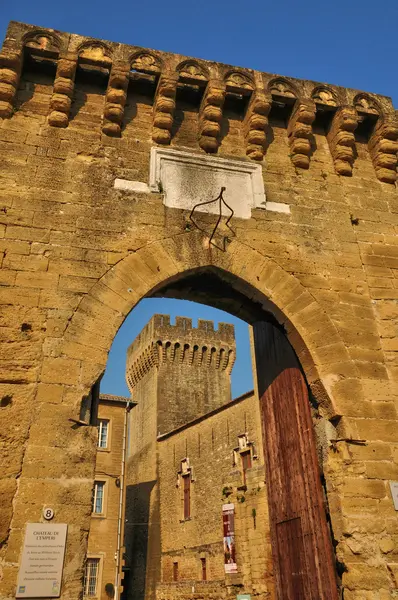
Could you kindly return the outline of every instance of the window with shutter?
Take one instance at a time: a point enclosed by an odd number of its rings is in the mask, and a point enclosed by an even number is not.
[[[241,451],[241,455],[242,466],[243,482],[245,486],[246,484],[246,474],[247,470],[251,468],[252,464],[251,453],[250,449],[242,453]]]
[[[204,581],[208,580],[207,579],[207,571],[206,558],[201,558],[202,579]]]
[[[191,505],[190,507],[191,501],[190,492],[191,492],[190,488],[191,484],[191,476],[189,472],[188,474],[183,476],[183,491],[184,513],[184,520],[189,519],[191,515]]]

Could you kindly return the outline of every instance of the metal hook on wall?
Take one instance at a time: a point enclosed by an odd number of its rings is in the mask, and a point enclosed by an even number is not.
[[[230,213],[225,223],[225,225],[229,230],[234,237],[236,235],[232,228],[231,228],[229,224],[234,214],[234,210],[228,205],[223,196],[224,192],[226,191],[226,187],[221,187],[221,190],[218,196],[213,200],[197,203],[192,209],[189,218],[195,226],[199,230],[206,234],[207,232],[201,227],[198,224],[193,217],[194,213],[197,208],[209,205],[218,202],[218,210],[219,212],[217,221],[213,229],[209,239],[209,244],[223,251],[227,250],[226,249],[226,245],[228,238],[224,236],[223,239],[223,247],[221,247],[214,242],[213,239],[219,225],[223,216],[223,205],[230,211]]]

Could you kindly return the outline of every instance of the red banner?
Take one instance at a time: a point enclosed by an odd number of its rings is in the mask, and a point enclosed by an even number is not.
[[[234,512],[234,504],[223,504],[223,534],[224,556],[224,567],[226,573],[237,573],[235,542]]]

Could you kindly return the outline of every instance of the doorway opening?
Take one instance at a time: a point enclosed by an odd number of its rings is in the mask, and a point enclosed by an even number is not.
[[[116,404],[123,406],[124,416],[118,432],[109,434],[120,441],[124,464],[119,490],[118,543],[113,592],[108,581],[108,595],[134,600],[170,599],[196,592],[208,597],[235,598],[240,592],[266,598],[274,593],[287,600],[310,598],[335,599],[337,591],[331,533],[327,519],[327,506],[321,482],[321,470],[313,420],[319,416],[299,360],[278,320],[278,309],[266,301],[260,302],[250,286],[213,267],[187,273],[156,288],[134,309],[125,322],[133,321],[139,335],[129,340],[126,371],[129,393],[113,394],[108,386],[101,397],[99,411],[99,443],[117,417],[105,418],[100,405],[116,412]],[[231,395],[229,381],[239,341],[230,327],[230,321],[237,318],[251,325],[251,353],[255,358],[256,390]],[[183,308],[175,321],[170,321],[167,308],[171,297],[202,303],[194,308],[199,319],[196,328]],[[229,313],[216,328],[207,317],[209,305]],[[156,314],[149,320],[136,317],[147,303],[156,302]],[[250,345],[247,340],[243,372],[250,369]],[[109,386],[108,372],[103,381]],[[234,385],[241,384],[242,374]],[[166,307],[159,310],[159,301]]]

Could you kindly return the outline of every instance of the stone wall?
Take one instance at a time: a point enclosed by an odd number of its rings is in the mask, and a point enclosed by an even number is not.
[[[158,586],[157,598],[170,598],[184,597],[188,590],[202,585],[201,559],[205,559],[208,583],[201,591],[204,598],[211,598],[213,587],[218,589],[219,597],[234,598],[237,593],[249,593],[263,599],[272,597],[272,562],[270,546],[260,414],[258,397],[251,392],[203,418],[159,439],[159,451],[160,509],[162,536],[162,585]],[[225,575],[223,541],[222,508],[225,503],[233,503],[235,508],[236,558],[238,573]],[[187,458],[191,469],[191,519],[185,520],[183,514],[183,484],[181,474],[181,461]],[[238,438],[246,433],[253,463],[246,473],[246,483],[244,482]],[[178,580],[174,582],[173,563],[178,563]]]
[[[159,579],[160,567],[160,532],[157,445],[157,373],[153,371],[142,379],[134,391],[134,400],[137,404],[129,414],[129,436],[130,442],[126,473],[126,518],[125,531],[126,565],[130,570],[130,586],[127,597],[132,600],[139,600],[143,598],[146,590],[151,590],[153,595],[156,583]],[[154,597],[148,592],[149,598]],[[147,556],[151,557],[150,563]]]
[[[251,321],[263,310],[282,323],[301,362],[321,414],[337,426],[337,441],[330,444],[324,467],[331,518],[346,600],[389,599],[397,595],[398,547],[397,515],[392,504],[389,481],[398,479],[397,374],[397,216],[395,112],[388,98],[308,81],[295,80],[208,62],[11,23],[0,58],[1,246],[1,476],[0,561],[2,597],[13,598],[26,521],[40,521],[44,498],[55,507],[57,521],[69,523],[62,598],[79,597],[90,518],[91,491],[94,477],[96,430],[69,421],[79,419],[81,402],[104,370],[111,342],[127,314],[144,295],[167,293],[177,284],[180,297],[207,300]],[[218,156],[260,165],[267,205],[251,209],[251,219],[231,219],[232,232],[220,233],[225,248],[208,244],[215,216],[203,214],[199,230],[189,218],[190,211],[165,206],[161,187],[149,191],[150,149],[160,143],[197,154],[218,151]],[[114,186],[116,178],[135,183],[122,190]],[[194,285],[212,274],[212,286]],[[22,49],[27,57],[22,69]]]
[[[191,319],[177,316],[175,325],[170,325],[170,316],[157,314],[148,322],[129,348],[127,354],[126,379],[136,405],[129,415],[130,442],[126,481],[127,486],[126,507],[126,547],[127,565],[130,570],[130,585],[127,596],[133,600],[151,599],[155,597],[158,584],[161,580],[161,557],[164,547],[163,520],[160,494],[164,479],[159,470],[159,452],[157,438],[229,402],[231,398],[230,376],[235,356],[234,327],[228,324],[220,323],[216,332],[212,321],[198,320],[198,328],[193,328]],[[180,507],[173,503],[173,510],[178,511]]]
[[[123,445],[125,433],[125,417],[128,398],[102,394],[99,401],[98,412],[98,418],[108,420],[108,441],[106,449],[97,447],[97,453],[95,467],[95,481],[105,482],[104,495],[104,511],[101,515],[92,513],[88,540],[87,557],[99,558],[100,564],[97,591],[96,597],[100,600],[107,600],[109,597],[104,586],[117,586],[115,572],[117,564],[116,559],[118,548],[118,536],[119,514],[122,525],[124,520],[124,514],[120,512],[120,489],[122,474]],[[123,547],[123,538],[119,544]]]

